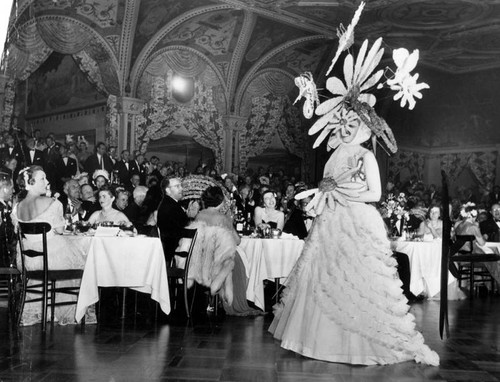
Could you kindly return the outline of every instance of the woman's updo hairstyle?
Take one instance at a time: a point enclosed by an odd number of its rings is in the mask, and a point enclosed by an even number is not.
[[[223,203],[224,199],[224,195],[222,189],[218,186],[211,186],[209,187],[203,191],[201,198],[203,206],[203,208],[214,207],[216,207]]]
[[[35,181],[34,176],[39,171],[43,171],[42,167],[38,165],[33,165],[23,169],[20,171],[17,179],[17,183],[20,189],[17,199],[19,201],[23,200],[27,195],[29,187],[34,185]]]
[[[105,192],[107,192],[111,197],[116,198],[116,193],[113,187],[109,185],[106,184],[98,190],[98,193]]]

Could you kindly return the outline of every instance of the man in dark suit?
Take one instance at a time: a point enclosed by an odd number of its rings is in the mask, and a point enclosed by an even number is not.
[[[130,154],[128,150],[123,150],[121,153],[121,159],[115,163],[114,170],[118,177],[121,184],[128,188],[130,184],[131,173],[130,168],[131,168],[130,161]]]
[[[43,168],[44,162],[44,154],[42,150],[39,150],[35,148],[35,139],[33,138],[29,138],[26,142],[26,146],[27,146],[25,154],[26,164],[26,166],[37,165],[42,166]]]
[[[13,224],[11,218],[11,205],[10,205],[13,192],[13,183],[10,174],[0,173],[0,267],[6,267],[15,266],[16,256],[16,236]]]
[[[489,201],[490,205],[492,205],[500,202],[500,186],[496,185],[493,188],[492,192],[489,193]]]
[[[61,190],[66,181],[70,180],[73,176],[77,175],[78,167],[76,160],[68,156],[67,148],[62,144],[59,149],[60,157],[55,161],[57,178],[56,182],[56,186],[59,191]]]
[[[499,242],[500,240],[500,227],[499,229],[500,221],[500,204],[493,204],[490,210],[491,214],[489,214],[485,221],[480,221],[479,225],[481,233],[483,237],[486,241]]]
[[[103,142],[99,142],[96,147],[96,152],[88,157],[85,163],[85,169],[88,174],[92,177],[92,176],[97,169],[103,169],[107,171],[110,176],[111,176],[113,169],[113,163],[107,154],[107,150],[106,146]]]
[[[81,193],[80,186],[77,180],[69,179],[64,184],[63,189],[63,193],[59,198],[59,199],[63,206],[63,211],[67,211],[71,213],[73,222],[86,220],[90,216],[87,211],[83,208],[83,203],[81,199]]]
[[[56,163],[60,156],[59,151],[59,145],[57,145],[52,134],[48,134],[46,138],[46,142],[47,146],[44,150],[44,163],[43,167],[46,174],[47,180],[49,181],[52,191],[55,191],[59,185],[58,186],[59,180],[57,174]]]
[[[82,203],[81,209],[86,213],[82,213],[83,220],[88,220],[91,215],[102,208],[96,199],[92,186],[88,184],[85,184],[80,186],[80,191]]]
[[[14,135],[8,133],[5,138],[6,146],[0,150],[0,159],[2,163],[6,163],[5,162],[8,157],[10,160],[15,159],[15,166],[12,170],[12,176],[15,182],[17,178],[18,173],[22,167],[24,160],[24,155],[23,151],[19,145],[15,143]]]
[[[188,216],[179,203],[182,197],[182,187],[180,178],[172,177],[174,178],[166,178],[161,182],[161,186],[163,197],[158,208],[157,217],[157,227],[159,228],[165,256],[168,265],[170,264],[184,229],[188,223]]]
[[[302,239],[306,238],[310,229],[312,225],[313,217],[309,215],[305,212],[305,208],[312,198],[312,196],[308,197],[300,200],[300,207],[293,208],[284,226],[283,231],[294,235]]]

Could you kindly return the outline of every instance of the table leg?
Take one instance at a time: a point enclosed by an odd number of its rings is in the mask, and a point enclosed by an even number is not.
[[[280,283],[280,278],[275,278],[275,303],[278,303],[279,301]]]
[[[126,313],[126,297],[127,289],[128,288],[124,287],[122,289],[122,310],[121,319],[125,319]]]

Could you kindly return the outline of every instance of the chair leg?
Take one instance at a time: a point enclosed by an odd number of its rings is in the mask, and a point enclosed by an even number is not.
[[[474,297],[474,265],[471,261],[470,266],[469,282],[470,284],[470,298],[473,299]]]
[[[56,295],[56,282],[55,280],[51,280],[51,321],[52,325],[54,324],[55,314]]]
[[[184,282],[183,284],[184,302],[186,313],[188,320],[190,317],[190,309],[188,299],[188,293],[187,282]]]

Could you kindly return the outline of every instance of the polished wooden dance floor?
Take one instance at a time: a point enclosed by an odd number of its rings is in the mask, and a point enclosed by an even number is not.
[[[387,366],[355,366],[322,362],[306,358],[282,349],[266,330],[271,320],[270,316],[250,318],[222,317],[216,320],[200,317],[190,328],[172,319],[153,324],[129,317],[124,321],[112,321],[98,325],[87,325],[82,332],[79,326],[56,326],[43,337],[39,325],[10,331],[6,322],[6,308],[0,309],[0,381],[212,381],[382,381],[386,382],[449,381],[500,381],[500,296],[450,303],[450,317],[451,337],[442,341],[438,335],[439,302],[427,301],[412,305],[418,328],[422,331],[427,343],[441,356],[441,367],[431,367],[410,362]]]

